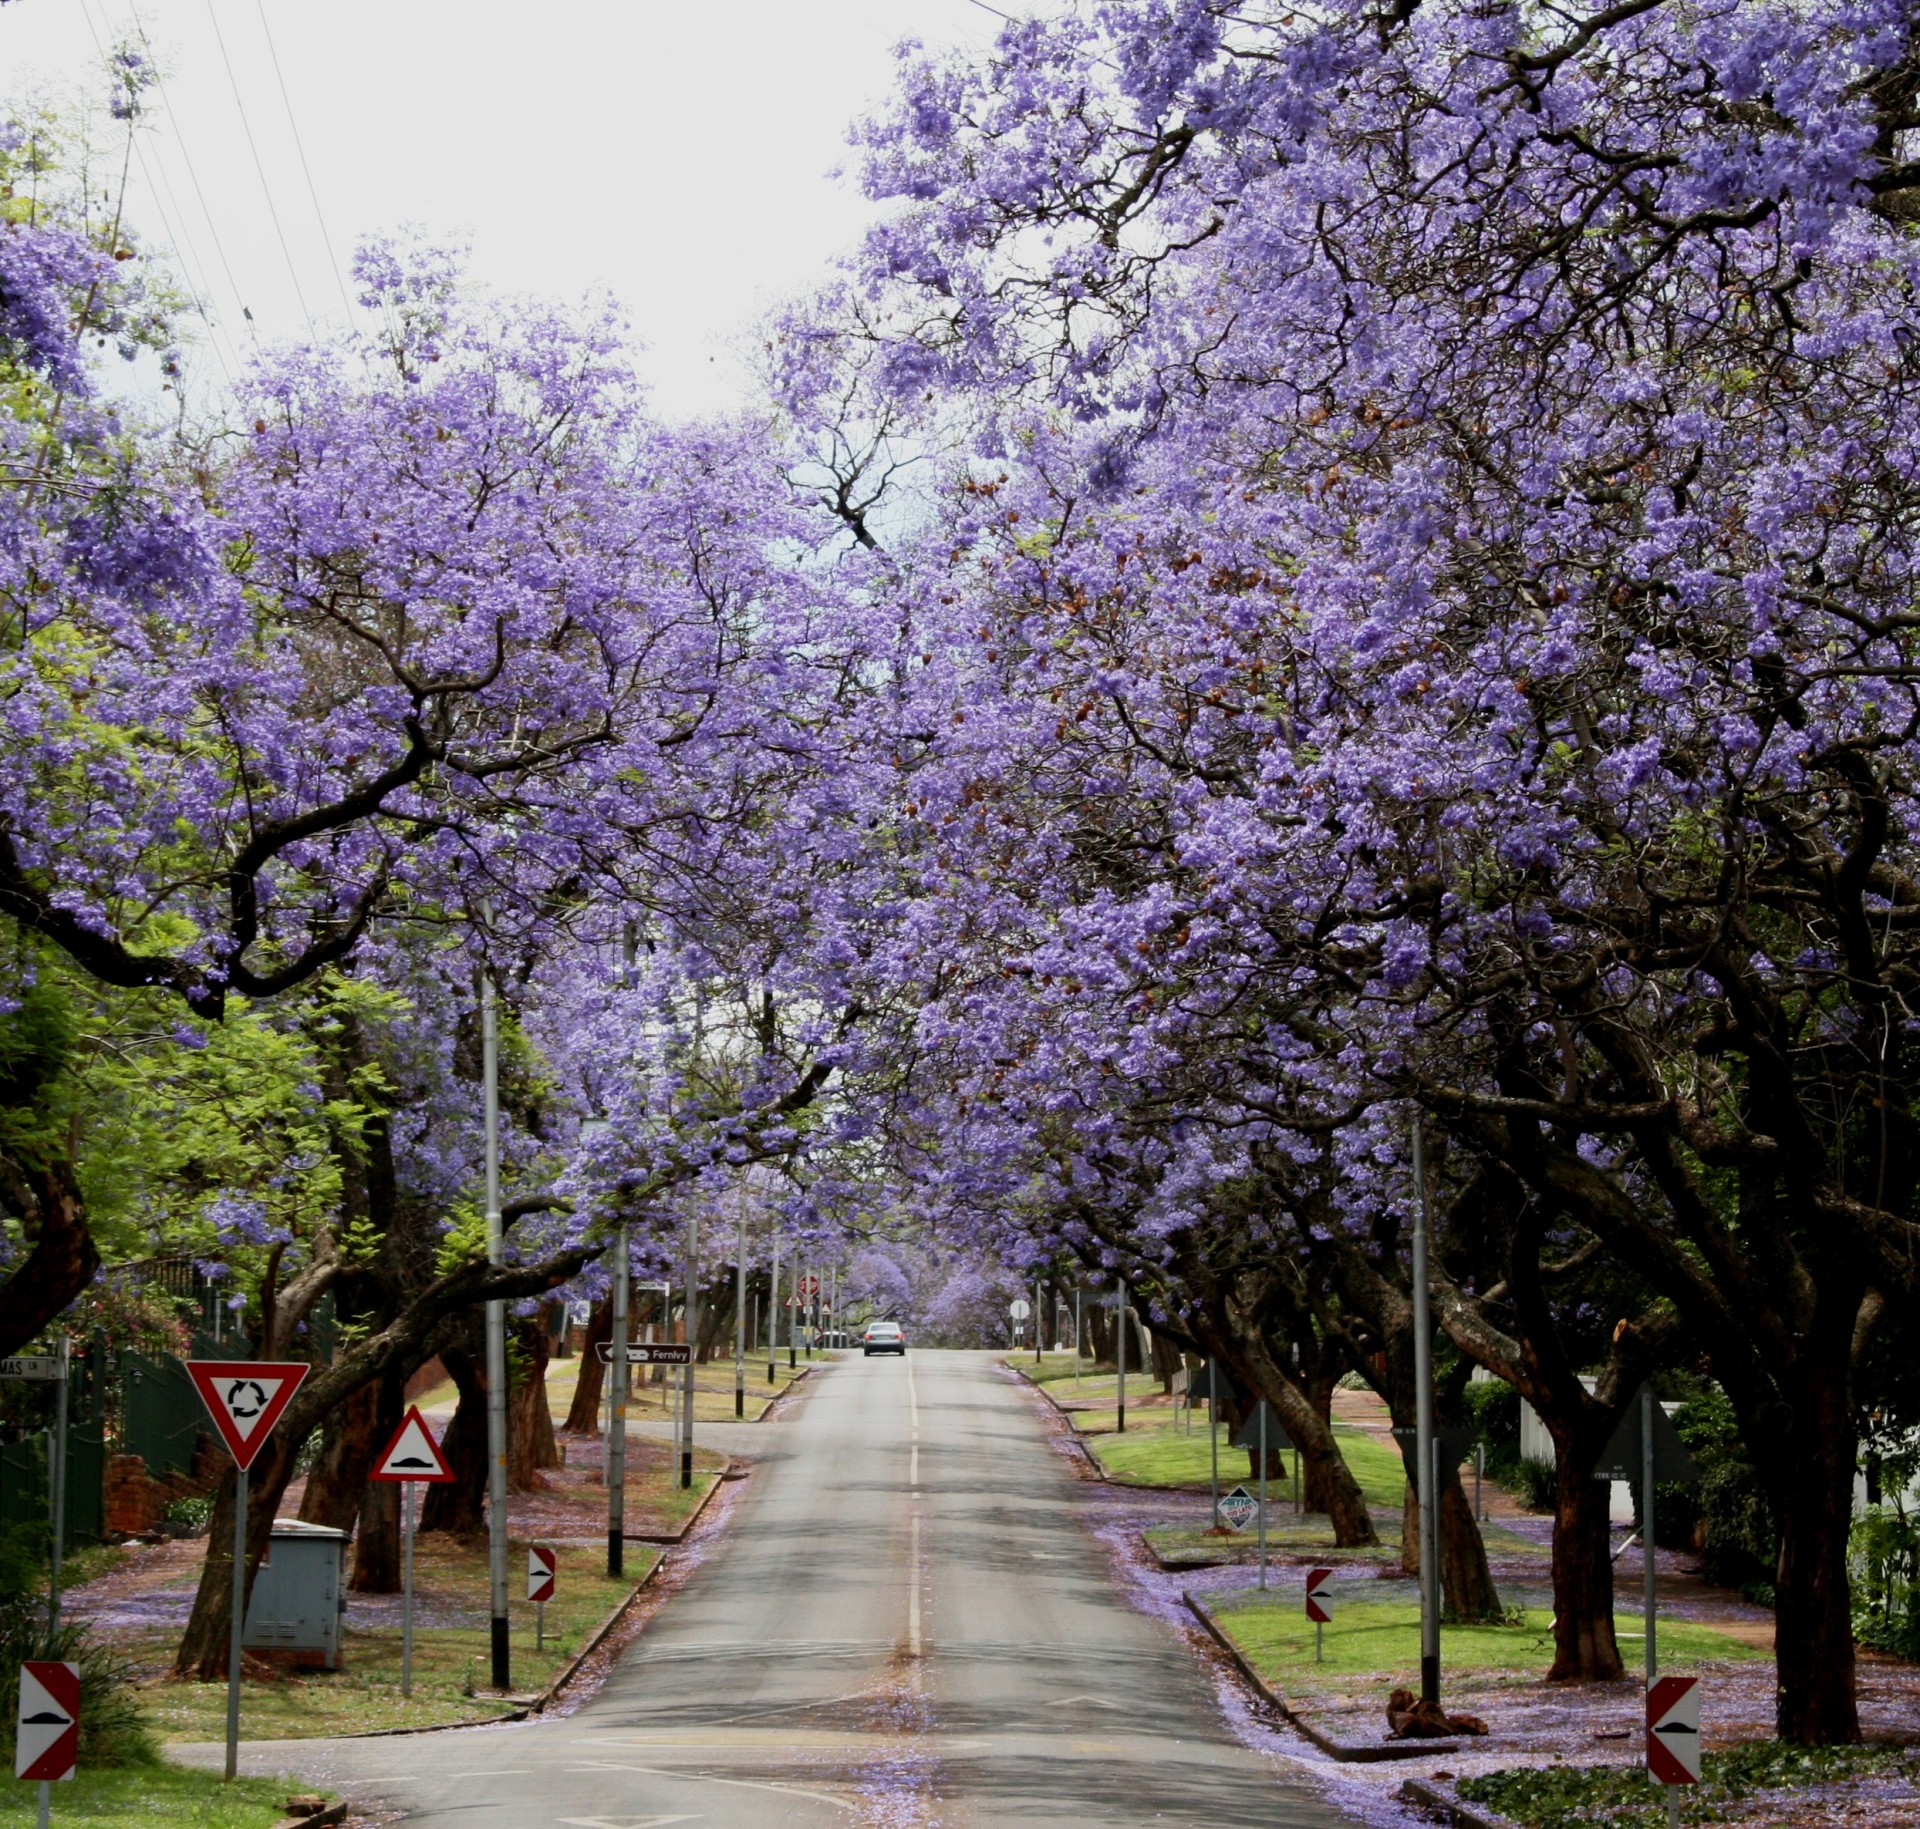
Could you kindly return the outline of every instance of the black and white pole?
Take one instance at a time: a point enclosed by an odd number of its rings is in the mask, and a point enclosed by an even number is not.
[[[776,1365],[778,1317],[780,1310],[780,1276],[779,1257],[780,1235],[777,1225],[771,1229],[771,1265],[767,1320],[767,1381],[770,1386],[777,1382]]]
[[[1656,1641],[1657,1587],[1654,1523],[1655,1448],[1653,1411],[1655,1399],[1650,1380],[1642,1386],[1640,1394],[1641,1416],[1642,1484],[1641,1529],[1643,1568],[1644,1656],[1646,1687],[1651,1689],[1657,1677],[1658,1665]],[[1676,1789],[1669,1798],[1677,1812],[1678,1793]]]
[[[744,1404],[746,1336],[746,1211],[745,1190],[743,1185],[736,1193],[736,1306],[735,1405],[736,1420],[744,1420]]]
[[[631,1380],[627,1349],[630,1333],[630,1241],[628,1225],[624,1221],[615,1228],[614,1259],[609,1301],[611,1354],[608,1367],[609,1391],[607,1443],[605,1461],[608,1503],[607,1540],[607,1572],[612,1579],[624,1576],[624,1518],[626,1491],[626,1432]]]
[[[1122,1284],[1116,1296],[1117,1344],[1117,1432],[1124,1434],[1126,1430],[1126,1387],[1128,1322],[1130,1306],[1126,1289]]]
[[[1434,1423],[1428,1247],[1428,1198],[1423,1119],[1415,1115],[1412,1144],[1412,1170],[1415,1187],[1412,1250],[1413,1314],[1415,1367],[1417,1500],[1420,1533],[1421,1693],[1424,1701],[1439,1702],[1440,1670],[1436,1449]]]
[[[1034,1360],[1037,1367],[1041,1364],[1043,1347],[1043,1292],[1041,1280],[1036,1279],[1034,1286],[1033,1310],[1035,1330],[1034,1339]]]
[[[680,1486],[689,1491],[693,1483],[693,1460],[696,1358],[698,1349],[698,1294],[699,1274],[697,1209],[690,1203],[688,1212],[685,1326],[688,1355],[684,1371],[684,1388],[680,1453]]]
[[[507,1587],[507,1304],[497,1296],[487,1304],[487,1573],[493,1636],[493,1688],[503,1690],[513,1686],[512,1654],[508,1642]],[[506,1230],[500,1220],[500,1020],[491,973],[483,965],[480,974],[480,1065],[486,1136],[487,1261],[497,1269],[506,1259]]]
[[[1083,1293],[1077,1286],[1075,1290],[1074,1341],[1075,1363],[1074,1380],[1078,1390],[1081,1380]]]

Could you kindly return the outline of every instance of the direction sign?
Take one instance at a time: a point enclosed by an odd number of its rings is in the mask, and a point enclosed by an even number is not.
[[[1431,1436],[1439,1449],[1439,1468],[1443,1471],[1457,1468],[1471,1451],[1476,1439],[1474,1430],[1458,1427],[1434,1427]],[[1418,1429],[1396,1427],[1392,1431],[1401,1453],[1407,1479],[1418,1487]]]
[[[1698,1678],[1670,1676],[1657,1679],[1647,1690],[1647,1767],[1656,1781],[1667,1785],[1698,1784],[1701,1775],[1700,1694]]]
[[[1016,1298],[1008,1304],[1008,1313],[1011,1319],[1018,1321],[1023,1321],[1028,1318],[1031,1313],[1030,1305],[1023,1299]]]
[[[1307,1618],[1318,1625],[1331,1622],[1332,1615],[1332,1600],[1326,1586],[1337,1571],[1332,1567],[1314,1567],[1307,1571],[1305,1591],[1305,1609]]]
[[[1259,1510],[1258,1501],[1241,1486],[1237,1486],[1218,1501],[1217,1511],[1220,1518],[1234,1531],[1242,1531],[1254,1519]]]
[[[185,1365],[220,1436],[241,1470],[249,1469],[311,1367],[303,1362],[188,1361]]]
[[[11,1356],[0,1359],[0,1379],[10,1379],[40,1381],[58,1381],[61,1377],[61,1361],[55,1356]]]
[[[530,1545],[528,1552],[527,1598],[530,1602],[545,1603],[554,1597],[556,1586],[556,1553],[553,1549]]]
[[[628,1364],[688,1364],[692,1357],[692,1348],[684,1343],[629,1343],[626,1349],[626,1359]],[[602,1364],[611,1364],[615,1358],[612,1342],[600,1342],[595,1350]]]
[[[1248,1414],[1246,1420],[1233,1438],[1231,1445],[1258,1451],[1262,1445],[1261,1424],[1265,1424],[1264,1445],[1269,1451],[1290,1448],[1292,1444],[1277,1413],[1266,1399],[1261,1399]]]
[[[443,1483],[453,1482],[456,1477],[417,1406],[410,1406],[401,1424],[383,1451],[368,1478],[375,1481]]]
[[[57,1661],[27,1661],[20,1666],[16,1762],[17,1779],[53,1782],[73,1778],[77,1753],[80,1688],[80,1671],[77,1663]]]
[[[1653,1439],[1653,1476],[1656,1482],[1692,1482],[1701,1478],[1698,1467],[1660,1403],[1644,1404],[1637,1399],[1630,1404],[1592,1471],[1595,1478],[1640,1482],[1644,1476],[1643,1412],[1650,1414]]]

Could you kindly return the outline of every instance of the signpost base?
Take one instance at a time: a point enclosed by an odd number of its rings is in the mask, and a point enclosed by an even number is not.
[[[1323,1662],[1323,1624],[1316,1621],[1315,1638],[1315,1663]]]
[[[402,1498],[405,1509],[404,1534],[402,1679],[401,1684],[403,1698],[410,1699],[411,1688],[412,1634],[414,1575],[414,1538],[416,1526],[416,1501],[412,1489],[414,1482],[408,1481],[403,1488]]]
[[[249,1476],[247,1467],[236,1469],[235,1507],[230,1606],[230,1643],[224,1778],[229,1783],[236,1777],[240,1711],[240,1689],[245,1606],[245,1577]]]
[[[544,1652],[544,1601],[536,1603],[536,1650]]]
[[[50,1817],[51,1783],[42,1779],[38,1784],[38,1829],[49,1829]]]

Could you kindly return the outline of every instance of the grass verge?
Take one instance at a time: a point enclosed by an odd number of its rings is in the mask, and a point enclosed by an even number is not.
[[[1266,1683],[1289,1695],[1342,1686],[1346,1678],[1397,1675],[1417,1688],[1419,1666],[1419,1607],[1416,1601],[1334,1599],[1334,1620],[1324,1631],[1324,1662],[1314,1662],[1314,1628],[1305,1618],[1298,1586],[1283,1591],[1242,1590],[1206,1596],[1209,1612]],[[1519,1615],[1515,1624],[1443,1627],[1442,1660],[1450,1672],[1543,1675],[1553,1660],[1553,1641],[1547,1617]],[[1663,1666],[1766,1658],[1767,1651],[1708,1627],[1662,1618],[1659,1640]],[[1640,1631],[1640,1615],[1618,1612],[1615,1620],[1621,1633]]]
[[[1158,1487],[1206,1487],[1211,1479],[1212,1453],[1204,1425],[1191,1434],[1166,1428],[1134,1429],[1130,1407],[1128,1435],[1100,1436],[1087,1444],[1111,1479],[1126,1483]],[[1370,1507],[1398,1512],[1404,1497],[1405,1475],[1397,1453],[1353,1425],[1334,1424],[1337,1444]],[[1224,1425],[1219,1432],[1220,1483],[1224,1491],[1242,1483],[1255,1490],[1249,1473],[1250,1453],[1230,1446]],[[1270,1501],[1291,1497],[1291,1486],[1269,1486]]]
[[[306,1738],[491,1720],[510,1712],[514,1703],[475,1694],[490,1681],[489,1587],[484,1543],[471,1545],[438,1533],[421,1537],[417,1544],[412,1698],[400,1694],[401,1649],[397,1597],[392,1600],[393,1621],[374,1631],[348,1630],[338,1671],[301,1671],[242,1683],[242,1735],[249,1740]],[[511,1605],[512,1682],[520,1695],[542,1690],[557,1676],[594,1630],[654,1566],[661,1552],[629,1542],[626,1579],[606,1577],[602,1548],[561,1546],[557,1598],[546,1606],[545,1648],[537,1648],[535,1607],[516,1598]],[[139,1704],[156,1733],[165,1741],[209,1741],[224,1737],[226,1684],[159,1679],[140,1685]],[[524,1582],[525,1544],[515,1541],[509,1559],[516,1590]]]
[[[74,1779],[53,1785],[51,1816],[55,1825],[84,1824],[96,1829],[267,1829],[284,1818],[286,1798],[311,1787],[289,1779],[239,1779],[227,1785],[217,1775],[170,1765],[140,1765],[79,1771]],[[18,1829],[37,1822],[37,1786],[8,1780],[0,1791],[0,1827]]]
[[[1904,1778],[1910,1787],[1920,1776],[1913,1749],[1859,1746],[1806,1748],[1765,1740],[1705,1756],[1701,1785],[1681,1788],[1681,1821],[1685,1824],[1778,1823],[1787,1812],[1774,1813],[1765,1802],[1773,1794],[1785,1806],[1818,1792],[1823,1822],[1872,1822],[1875,1798],[1886,1804],[1886,1781]],[[1580,1829],[1597,1823],[1612,1829],[1663,1829],[1669,1819],[1664,1788],[1653,1785],[1640,1767],[1553,1767],[1495,1772],[1465,1780],[1456,1787],[1461,1798],[1493,1809],[1528,1829]]]
[[[1380,1543],[1372,1547],[1339,1548],[1334,1545],[1325,1515],[1309,1514],[1302,1519],[1276,1510],[1268,1525],[1269,1554],[1286,1557],[1309,1554],[1334,1564],[1377,1561],[1382,1550],[1398,1550],[1402,1538],[1400,1513],[1377,1514],[1374,1520]],[[1257,1560],[1257,1534],[1251,1530],[1224,1537],[1211,1535],[1203,1524],[1152,1526],[1142,1533],[1151,1548],[1171,1567],[1200,1567]],[[1547,1563],[1552,1553],[1547,1545],[1517,1535],[1489,1519],[1480,1526],[1489,1554],[1505,1558],[1535,1558]]]

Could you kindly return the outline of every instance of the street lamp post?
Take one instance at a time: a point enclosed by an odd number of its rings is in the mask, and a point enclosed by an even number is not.
[[[485,1309],[489,1475],[488,1497],[492,1688],[500,1692],[511,1688],[507,1559],[507,1377],[504,1299],[489,1299]],[[500,1199],[499,1156],[498,1046],[496,993],[491,974],[483,964],[481,980],[485,1200],[485,1217],[489,1263],[497,1269],[504,1260],[504,1232]]]
[[[1412,1264],[1416,1415],[1416,1493],[1419,1511],[1421,1623],[1421,1683],[1423,1700],[1439,1703],[1440,1669],[1436,1450],[1434,1424],[1428,1246],[1428,1192],[1422,1119],[1415,1115],[1412,1144],[1412,1169],[1416,1192],[1412,1245]]]
[[[746,1334],[746,1206],[744,1191],[741,1187],[736,1194],[736,1315],[735,1394],[736,1420],[744,1420],[744,1401]]]

